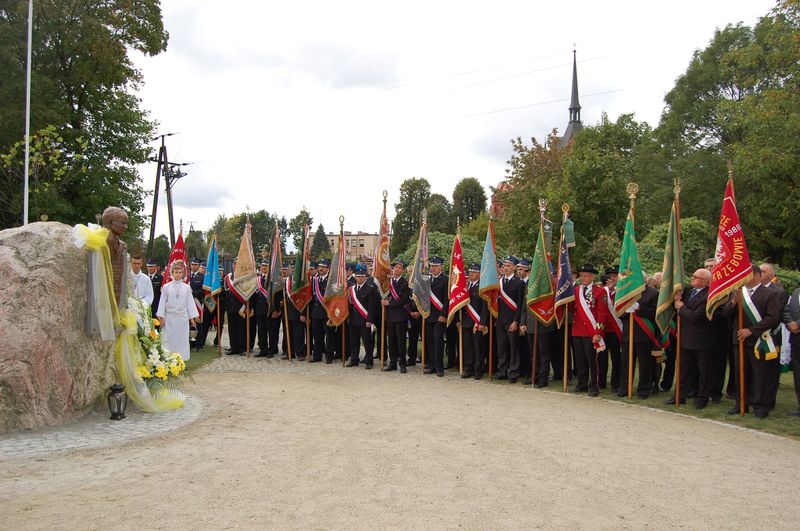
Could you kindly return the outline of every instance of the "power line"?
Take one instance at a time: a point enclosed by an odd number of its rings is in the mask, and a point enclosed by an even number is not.
[[[570,98],[562,98],[560,99],[547,101],[518,106],[499,109],[466,115],[468,117],[473,117],[497,113],[521,109],[558,103],[570,101]],[[620,92],[624,91],[624,89],[615,89],[613,90],[606,91],[583,95],[579,96],[582,98],[586,98]]]

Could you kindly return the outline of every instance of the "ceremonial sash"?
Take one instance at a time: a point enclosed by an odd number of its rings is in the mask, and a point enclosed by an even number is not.
[[[757,340],[754,349],[754,354],[757,359],[761,359],[761,354],[763,351],[765,361],[776,359],[778,355],[777,349],[772,338],[770,330],[765,330]],[[762,316],[753,302],[747,288],[743,286],[742,289],[744,311],[747,313],[752,324],[756,324],[762,320]]]
[[[394,299],[399,301],[401,299],[400,298],[395,288],[395,282],[391,280],[390,279],[389,285],[390,283],[390,290],[392,295]]]
[[[262,279],[265,277],[262,275],[258,280],[257,285],[259,290],[269,302],[271,304],[269,293],[263,286]]]
[[[293,280],[289,277],[288,276],[285,280],[285,287],[287,296],[290,296],[292,292],[291,291],[291,280]]]
[[[430,295],[430,299],[431,303],[435,306],[437,310],[442,311],[443,309],[443,304],[437,296],[431,291]]]
[[[321,293],[319,285],[320,282],[319,277],[314,277],[314,281],[313,283],[315,295],[319,302],[322,303],[324,300],[324,295]]]
[[[501,280],[500,285],[500,296],[503,301],[511,310],[516,311],[518,307],[515,301],[512,300],[504,290],[503,286],[503,282]]]
[[[203,311],[204,305],[198,299],[193,297],[198,313],[198,319],[202,320],[203,316]]]
[[[612,318],[612,323],[611,323],[613,330],[618,336],[621,342],[622,338],[622,333],[623,323],[616,315],[614,308],[613,298],[610,292],[610,288],[604,287],[605,290],[608,296],[607,299],[607,303],[609,311],[609,314]]]
[[[578,291],[578,300],[583,311],[591,325],[593,330],[600,335],[599,341],[592,341],[597,352],[604,350],[606,346],[601,333],[603,331],[598,326],[598,324],[590,308],[589,307],[584,295],[584,286],[580,285]]]
[[[466,307],[468,313],[476,325],[480,325],[480,316],[470,303],[468,303]]]
[[[350,293],[351,297],[354,306],[358,312],[366,321],[369,321],[367,309],[363,305],[356,295],[356,286],[350,286]]]
[[[636,323],[650,340],[656,348],[661,349],[665,348],[668,343],[658,339],[656,335],[655,326],[653,322],[646,318],[641,317],[634,312],[632,315]]]

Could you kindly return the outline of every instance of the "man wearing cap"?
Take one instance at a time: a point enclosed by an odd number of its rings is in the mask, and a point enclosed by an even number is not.
[[[518,339],[518,348],[520,359],[520,375],[523,385],[530,385],[532,372],[532,346],[534,326],[527,327],[527,318],[532,316],[526,305],[523,309],[520,318],[520,323]],[[531,264],[529,260],[525,258],[520,258],[516,267],[516,273],[518,277],[524,284],[524,289],[525,299],[527,299],[528,285],[531,268]]]
[[[385,370],[390,371],[396,370],[399,362],[401,373],[406,373],[406,351],[405,347],[406,331],[408,315],[406,305],[411,301],[410,292],[407,280],[402,276],[406,265],[402,260],[397,260],[392,266],[392,276],[390,282],[390,292],[386,299],[382,300],[381,304],[385,309],[385,325],[388,330],[388,342],[390,357],[390,361]]]
[[[243,305],[246,304],[246,300],[242,299],[233,286],[234,276],[234,268],[232,268],[230,273],[226,275],[224,280],[225,304],[225,310],[227,314],[229,342],[230,346],[226,354],[236,355],[245,353],[246,335],[246,323],[244,317],[239,312]],[[238,259],[233,259],[234,267]]]
[[[312,362],[318,362],[322,361],[323,352],[326,356],[326,363],[332,363],[333,353],[333,345],[326,345],[326,322],[328,318],[324,302],[324,295],[328,280],[328,272],[330,264],[330,260],[326,259],[321,259],[318,263],[316,268],[317,274],[312,279],[312,289],[311,326],[313,342],[312,345],[313,351]]]
[[[611,390],[615,393],[619,392],[620,381],[622,322],[616,315],[614,309],[614,304],[616,292],[616,285],[618,278],[618,264],[605,269],[605,274],[608,278],[604,286],[607,296],[607,301],[609,308],[605,329],[604,340],[606,344],[606,352],[600,354],[600,389],[606,388],[609,359],[611,363]]]
[[[371,332],[372,325],[376,322],[378,311],[378,298],[376,288],[366,282],[367,276],[366,267],[359,264],[355,269],[353,285],[348,287],[349,292],[350,308],[349,315],[347,320],[349,328],[347,337],[350,339],[348,368],[358,366],[360,346],[363,341],[365,351],[364,363],[366,369],[371,369],[373,364],[373,344]]]
[[[270,350],[270,323],[268,319],[269,307],[269,261],[265,259],[260,263],[257,275],[258,281],[253,306],[259,352],[253,357],[266,357],[270,358],[275,355]]]
[[[205,344],[208,332],[215,317],[215,313],[208,310],[204,303],[207,291],[203,290],[201,298],[197,299],[202,310],[202,315],[197,321],[197,335],[195,339],[195,347],[197,351],[201,350]],[[204,279],[206,268],[206,263],[201,261],[199,268],[199,274],[203,276],[203,280],[201,283],[201,288],[204,283]]]
[[[189,275],[188,280],[194,301],[198,310],[199,316],[196,322],[200,323],[204,320],[206,312],[204,310],[203,300],[206,295],[202,287],[204,282],[204,275],[200,270],[200,260],[196,257],[191,259],[190,264],[191,271]],[[201,337],[200,330],[201,326],[196,324],[197,334],[194,340],[194,348],[199,351],[205,343],[205,336]],[[198,341],[201,339],[204,340],[202,344]]]
[[[461,378],[472,377],[477,380],[481,379],[485,369],[483,366],[485,335],[488,331],[488,307],[483,299],[479,295],[480,265],[476,263],[470,263],[468,270],[468,278],[467,287],[470,297],[469,304],[459,310],[460,314],[459,318],[462,336],[464,360],[464,371]]]
[[[133,292],[135,296],[143,301],[151,306],[154,298],[152,282],[149,277],[141,271],[143,262],[141,254],[136,254],[131,257],[130,262],[132,277],[134,288]]]
[[[572,338],[575,366],[577,374],[577,382],[573,392],[588,392],[589,396],[594,397],[599,394],[599,367],[598,352],[605,348],[603,337],[607,320],[608,304],[606,292],[602,287],[594,285],[594,278],[598,272],[592,264],[585,264],[579,271],[579,284],[575,290],[575,301],[570,304],[570,310],[574,315],[572,330]]]
[[[436,373],[440,377],[444,376],[444,350],[445,332],[447,324],[447,315],[449,302],[448,293],[448,280],[442,272],[443,266],[443,259],[438,256],[434,256],[429,259],[430,267],[430,315],[425,319],[426,333],[426,361],[429,366],[424,368],[424,374]]]
[[[155,259],[149,259],[147,262],[147,267],[148,275],[151,281],[153,294],[153,300],[151,306],[151,314],[155,316],[160,298],[161,287],[163,282],[163,276],[158,272],[159,267]]]
[[[498,355],[498,362],[497,379],[508,379],[510,383],[516,383],[520,373],[520,361],[518,348],[519,336],[519,325],[525,303],[524,283],[515,274],[515,270],[518,260],[512,256],[508,256],[503,261],[498,307],[498,315],[496,323],[496,328]]]
[[[299,312],[288,295],[291,291],[291,284],[292,280],[290,271],[285,275],[284,286],[284,290],[287,295],[285,301],[285,309],[289,324],[292,354],[299,361],[305,360],[306,354],[306,317],[305,312]],[[288,268],[292,268],[291,263]]]

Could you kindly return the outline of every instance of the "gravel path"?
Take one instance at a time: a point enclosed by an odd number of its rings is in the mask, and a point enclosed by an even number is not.
[[[146,528],[163,529],[412,528],[690,528],[793,529],[800,520],[800,509],[792,501],[800,494],[795,469],[800,443],[789,439],[609,401],[461,379],[451,374],[444,378],[337,366],[228,356],[198,372],[188,391],[205,404],[200,419],[177,430],[129,442],[118,448],[81,449],[34,458],[0,461],[0,529]]]

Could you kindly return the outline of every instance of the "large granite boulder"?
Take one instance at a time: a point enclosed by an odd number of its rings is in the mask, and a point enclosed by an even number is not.
[[[46,222],[0,231],[0,369],[0,432],[62,423],[86,412],[105,395],[106,389],[114,380],[113,342],[104,342],[98,337],[89,337],[85,332],[87,292],[87,252],[74,246],[71,235],[71,227],[60,223]]]

